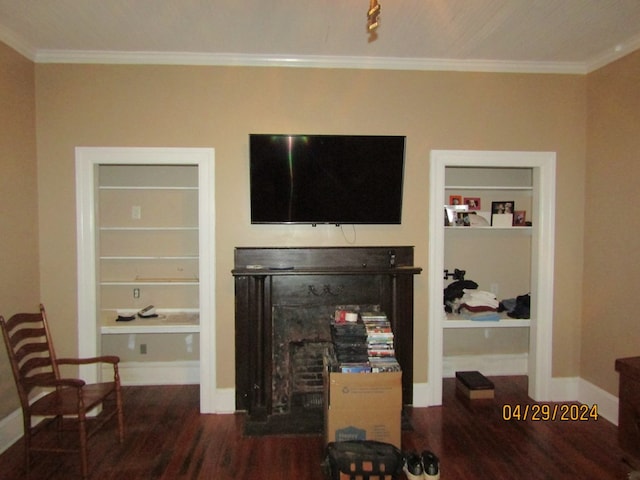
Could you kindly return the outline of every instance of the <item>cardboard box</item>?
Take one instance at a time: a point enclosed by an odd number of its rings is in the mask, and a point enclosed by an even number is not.
[[[326,442],[353,440],[375,440],[392,444],[401,448],[402,372],[368,373],[347,373],[325,372],[325,413],[324,417]]]

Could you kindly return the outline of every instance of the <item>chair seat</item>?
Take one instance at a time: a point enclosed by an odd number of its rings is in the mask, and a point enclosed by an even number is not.
[[[66,387],[51,392],[34,402],[31,406],[31,413],[36,416],[51,416],[52,414],[63,415],[78,415],[78,394],[75,388]],[[83,386],[83,394],[85,409],[85,413],[99,405],[109,393],[115,390],[116,386],[115,382],[96,383]]]

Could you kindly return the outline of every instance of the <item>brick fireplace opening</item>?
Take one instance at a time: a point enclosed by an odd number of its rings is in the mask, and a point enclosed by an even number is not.
[[[413,247],[324,247],[295,248],[236,248],[234,269],[236,310],[236,409],[247,412],[245,432],[258,434],[279,433],[321,433],[323,424],[323,356],[331,344],[330,324],[336,308],[379,310],[387,314],[395,333],[396,357],[403,370],[403,404],[410,404],[412,399],[413,371],[413,276],[422,270],[413,266]]]
[[[274,305],[272,314],[273,327],[272,415],[299,415],[321,413],[323,406],[323,377],[325,356],[331,357],[333,349],[330,326],[336,310],[345,310],[354,312],[365,311],[380,311],[380,305],[317,305],[313,306],[291,305]],[[322,429],[322,424],[315,426],[308,426],[310,430]]]
[[[309,307],[299,306],[277,305],[273,307],[273,363],[272,386],[272,414],[286,414],[302,409],[322,408],[323,368],[323,357],[331,347],[330,324],[330,307],[322,306]]]

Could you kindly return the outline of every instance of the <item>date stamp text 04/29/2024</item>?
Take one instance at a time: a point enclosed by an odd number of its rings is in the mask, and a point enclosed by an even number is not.
[[[574,404],[552,403],[537,403],[535,404],[504,404],[502,407],[502,419],[505,421],[565,421],[569,422],[582,421],[598,421],[598,405]]]

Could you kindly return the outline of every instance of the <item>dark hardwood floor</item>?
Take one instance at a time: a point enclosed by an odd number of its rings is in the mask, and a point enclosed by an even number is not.
[[[197,386],[166,386],[162,387],[124,387],[126,425],[125,442],[117,443],[115,425],[90,439],[90,470],[92,479],[143,480],[160,479],[288,479],[325,480],[321,465],[324,447],[321,435],[252,437],[243,436],[243,415],[199,415],[198,410],[199,395]],[[441,476],[442,480],[473,479],[626,479],[630,469],[622,460],[623,456],[617,441],[617,427],[604,419],[581,421],[533,421],[503,420],[502,406],[532,404],[526,395],[526,377],[493,377],[496,388],[496,400],[471,403],[458,397],[452,380],[445,381],[443,406],[407,410],[413,430],[403,432],[403,451],[430,449],[441,458]],[[21,440],[0,456],[0,480],[50,480],[80,478],[76,455],[34,454],[31,477],[26,476],[23,465],[23,446]]]

